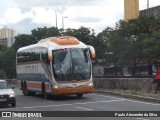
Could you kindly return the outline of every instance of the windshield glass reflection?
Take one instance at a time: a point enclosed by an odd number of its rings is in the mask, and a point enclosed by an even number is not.
[[[59,50],[53,51],[54,60],[53,64],[53,68],[54,76],[57,82],[58,81],[63,81],[80,80],[84,80],[88,79],[89,80],[91,76],[91,62],[90,58],[89,51],[88,49],[66,49],[64,50]]]

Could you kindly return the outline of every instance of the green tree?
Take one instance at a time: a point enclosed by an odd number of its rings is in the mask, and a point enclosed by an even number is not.
[[[94,30],[89,28],[83,27],[78,28],[80,29],[70,29],[70,28],[65,31],[67,32],[64,32],[64,35],[70,36],[74,36],[75,37],[86,44],[90,45],[94,45],[94,42],[96,38],[95,35]]]
[[[13,46],[16,50],[20,48],[21,47],[27,46],[33,44],[37,43],[37,40],[35,39],[36,38],[31,35],[26,34],[22,34],[15,37],[15,42]]]
[[[4,70],[7,75],[7,78],[15,78],[16,74],[16,70],[15,66],[16,60],[15,61],[16,57],[16,53],[15,49],[11,47],[12,48],[8,48],[3,52],[1,53],[0,58],[0,69]]]
[[[1,69],[0,70],[0,79],[8,78],[7,77],[7,75],[5,71]]]
[[[58,28],[54,27],[49,27],[51,28],[43,27],[45,28],[41,28],[33,29],[31,32],[33,36],[34,36],[36,41],[38,41],[42,39],[50,37],[59,36],[60,34],[60,30]]]
[[[160,33],[159,32],[155,32],[149,36],[145,38],[144,37],[143,44],[143,54],[144,52],[146,59],[147,57],[147,61],[150,63],[154,63],[153,62],[160,59]]]
[[[136,69],[136,65],[142,62],[144,63],[145,62],[149,61],[149,57],[150,59],[157,58],[159,55],[159,42],[158,42],[159,36],[159,32],[156,31],[160,31],[160,18],[157,18],[149,16],[142,16],[137,19],[127,21],[120,21],[116,24],[116,28],[107,28],[96,36],[99,40],[105,39],[105,42],[103,41],[105,48],[100,52],[104,51],[102,55],[103,56],[107,59],[107,63],[110,65],[114,64],[115,67],[118,65],[133,64],[132,75],[135,75]],[[113,54],[109,54],[110,50]],[[153,52],[155,52],[151,55],[149,55]],[[117,72],[115,68],[115,73],[116,75],[116,71]],[[148,45],[151,44],[151,46]],[[158,44],[154,44],[157,43],[158,43]]]

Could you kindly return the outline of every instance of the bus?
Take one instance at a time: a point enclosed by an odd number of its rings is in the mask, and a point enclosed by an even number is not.
[[[71,36],[65,36],[61,37],[51,37],[44,39],[40,40],[38,43],[24,47],[18,49],[16,55],[16,69],[18,82],[18,86],[22,91],[25,96],[30,95],[36,93],[41,93],[45,99],[47,99],[49,95],[57,96],[58,95],[77,95],[77,97],[81,97],[86,93],[90,93],[94,91],[92,76],[92,59],[94,59],[96,55],[95,54],[95,50],[93,46],[87,45],[80,41],[76,38]]]

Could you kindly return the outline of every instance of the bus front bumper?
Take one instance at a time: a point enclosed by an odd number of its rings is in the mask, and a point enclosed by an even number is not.
[[[52,91],[52,95],[67,95],[80,94],[84,94],[93,92],[94,88],[93,86],[79,86],[81,87],[71,88],[67,87],[63,88],[53,88]]]

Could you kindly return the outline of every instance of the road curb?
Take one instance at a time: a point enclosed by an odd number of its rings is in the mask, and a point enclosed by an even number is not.
[[[153,98],[151,97],[147,97],[136,95],[127,94],[116,92],[108,91],[96,90],[93,92],[97,93],[101,93],[105,94],[118,96],[122,97],[129,98],[133,99],[138,100],[149,102],[153,102],[160,103],[160,99]]]

